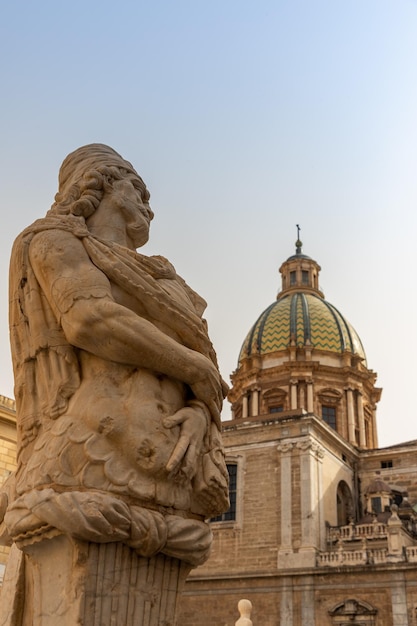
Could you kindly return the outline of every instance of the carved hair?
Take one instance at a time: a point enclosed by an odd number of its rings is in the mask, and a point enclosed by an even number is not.
[[[98,207],[102,199],[105,192],[111,191],[114,181],[123,179],[126,175],[132,175],[132,172],[122,167],[102,165],[96,168],[91,169],[84,173],[79,181],[55,195],[55,201],[47,215],[68,215],[81,216],[86,219],[91,216]],[[142,179],[137,174],[137,179],[144,202],[148,202],[150,196]]]

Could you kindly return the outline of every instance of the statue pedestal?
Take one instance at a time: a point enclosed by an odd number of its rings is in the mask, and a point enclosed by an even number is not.
[[[21,620],[15,621],[11,626],[95,626],[174,626],[176,622],[176,609],[181,590],[191,567],[180,560],[160,554],[149,558],[138,556],[135,551],[121,543],[99,544],[73,540],[63,534],[23,547],[25,574],[24,604]]]

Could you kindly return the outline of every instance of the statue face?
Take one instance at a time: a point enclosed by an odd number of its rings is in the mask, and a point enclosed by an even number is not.
[[[147,201],[142,198],[143,184],[133,173],[120,180],[114,181],[112,190],[109,195],[109,199],[112,203],[116,211],[119,211],[124,221],[127,235],[136,249],[148,242],[150,222],[153,219],[154,215]]]

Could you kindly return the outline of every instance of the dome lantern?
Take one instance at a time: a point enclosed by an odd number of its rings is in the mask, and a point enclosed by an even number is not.
[[[295,244],[296,248],[295,254],[291,256],[283,263],[279,269],[282,281],[282,287],[277,296],[277,299],[290,292],[303,291],[314,293],[324,299],[324,295],[319,288],[319,281],[318,279],[321,268],[318,263],[306,255],[302,253],[302,241],[298,238]]]

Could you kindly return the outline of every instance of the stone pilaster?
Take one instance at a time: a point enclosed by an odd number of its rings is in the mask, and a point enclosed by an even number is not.
[[[350,443],[354,444],[356,443],[355,428],[354,400],[353,395],[353,391],[350,387],[346,390],[347,400],[347,406],[348,428],[348,439]]]
[[[313,381],[311,380],[307,380],[307,412],[311,414],[314,410],[314,396],[313,394],[314,390]]]
[[[366,448],[367,446],[365,430],[365,423],[363,403],[363,398],[362,393],[358,393],[357,398],[358,422],[359,420],[359,444],[361,448]]]
[[[322,517],[321,495],[322,487],[320,483],[321,479],[321,472],[319,472],[319,465],[324,454],[323,450],[312,438],[308,438],[298,441],[296,446],[300,451],[300,464],[301,482],[300,486],[301,502],[301,541],[300,554],[304,554],[302,563],[306,566],[315,566],[316,551],[320,546],[320,527],[323,522]]]
[[[245,394],[242,399],[242,416],[243,418],[247,418],[248,416],[248,398],[247,394]]]
[[[280,624],[287,626],[293,626],[293,600],[292,577],[284,577],[282,580],[281,596],[280,615]]]
[[[278,567],[283,570],[289,566],[289,558],[293,551],[292,546],[292,510],[291,506],[292,496],[292,492],[291,488],[292,482],[291,478],[292,466],[292,461],[291,457],[294,443],[290,441],[284,441],[278,445],[277,449],[281,454],[281,480],[280,484],[281,492],[281,518],[280,522],[281,532],[281,543],[278,552]]]
[[[252,398],[251,396],[252,403],[251,412],[251,416],[258,416],[259,414],[259,390],[260,389],[256,388],[252,390]]]
[[[306,576],[303,580],[303,587],[301,591],[301,622],[303,626],[315,626],[315,613],[314,590],[314,580],[312,576]]]
[[[298,381],[296,380],[291,380],[290,383],[290,392],[291,408],[292,410],[298,408],[297,391],[298,393]]]
[[[322,479],[322,459],[325,451],[310,437],[299,439],[290,439],[282,441],[278,446],[278,450],[281,454],[281,544],[278,551],[278,569],[290,569],[300,567],[315,567],[317,549],[323,549],[325,542],[325,534],[323,506]],[[301,507],[300,516],[302,521],[301,526],[301,545],[298,552],[294,552],[292,529],[292,511],[291,504],[294,497],[300,497]],[[292,453],[294,449],[300,451],[300,481],[299,494],[294,494],[292,490]]]
[[[394,580],[390,581],[391,596],[392,608],[393,626],[409,626],[407,606],[407,596],[404,578],[401,574],[393,575]]]
[[[375,405],[372,411],[372,443],[373,447],[378,448],[378,444],[377,417],[377,408]]]

